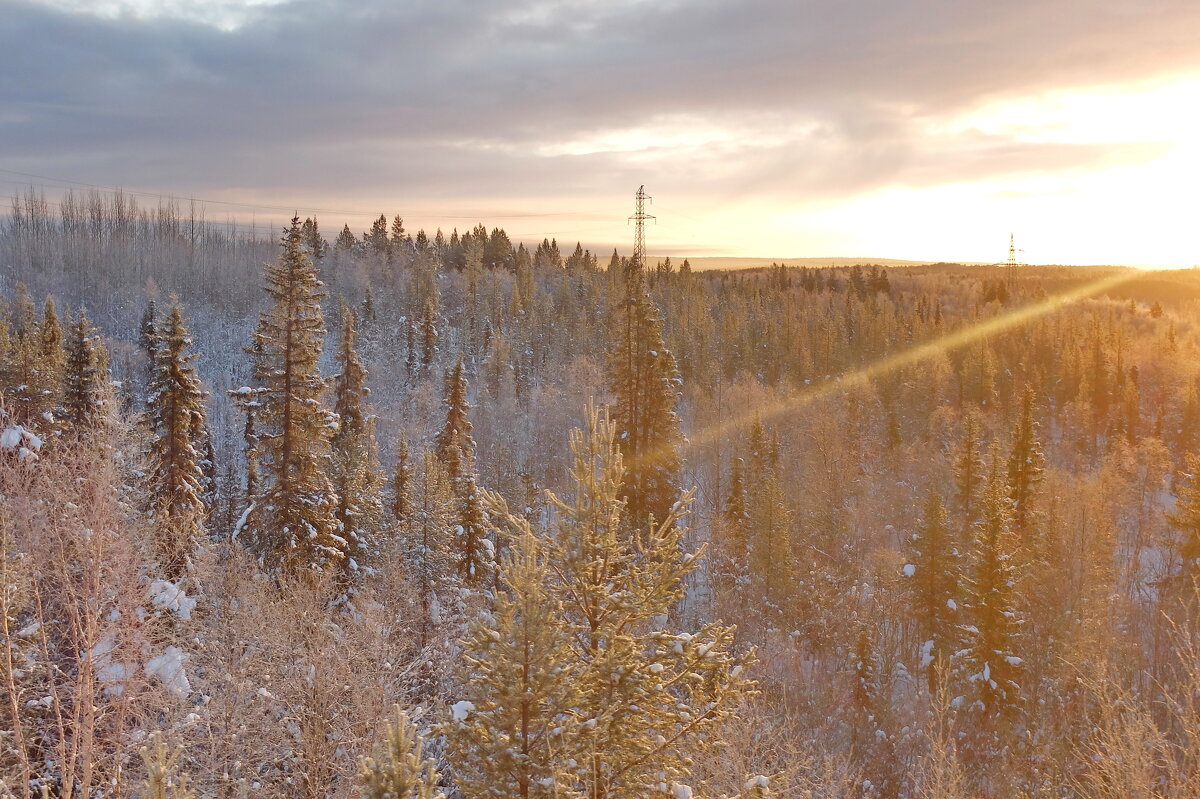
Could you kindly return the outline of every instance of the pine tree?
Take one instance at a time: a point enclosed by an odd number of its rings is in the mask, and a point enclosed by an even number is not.
[[[635,260],[626,270],[624,298],[615,316],[614,345],[610,353],[609,382],[614,399],[612,417],[619,429],[619,444],[628,472],[623,482],[630,523],[640,525],[652,516],[656,519],[666,518],[676,497],[682,438],[675,409],[679,394],[679,377],[675,359],[665,347],[661,320],[645,288],[641,264]]]
[[[686,576],[696,568],[695,557],[682,551],[685,528],[678,522],[691,503],[692,492],[684,493],[654,525],[626,523],[622,483],[626,470],[616,442],[617,426],[603,413],[588,409],[586,430],[574,430],[571,437],[573,496],[569,501],[547,494],[558,516],[550,557],[556,577],[555,592],[564,609],[574,659],[581,673],[575,684],[582,694],[576,706],[582,732],[573,750],[563,754],[578,765],[577,784],[584,797],[632,799],[665,790],[689,771],[678,745],[728,716],[731,707],[749,686],[741,676],[743,661],[730,653],[734,631],[718,624],[706,624],[694,634],[673,633],[661,627],[661,621],[683,596]]]
[[[206,508],[203,497],[205,476],[202,467],[203,455],[199,447],[204,436],[204,393],[193,365],[196,354],[189,352],[191,340],[182,318],[182,312],[177,300],[173,300],[168,319],[161,332],[161,339],[155,350],[154,366],[147,404],[150,432],[148,482],[151,488],[150,511],[155,523],[156,546],[160,563],[171,579],[182,574],[196,543],[202,534]]]
[[[438,786],[440,777],[433,759],[425,755],[422,737],[406,713],[397,706],[395,710],[396,721],[387,723],[383,740],[377,748],[374,756],[362,759],[359,770],[363,799],[445,799]]]
[[[106,397],[105,386],[106,371],[101,351],[102,345],[84,309],[80,308],[69,329],[66,346],[66,361],[64,365],[63,396],[63,408],[68,422],[77,433],[84,433],[95,428],[102,417]]]
[[[337,356],[340,372],[334,380],[334,411],[338,426],[331,439],[331,477],[337,500],[335,514],[346,542],[344,565],[348,575],[356,573],[374,557],[378,530],[382,517],[377,449],[373,432],[374,422],[367,409],[366,400],[370,390],[365,386],[366,372],[355,350],[356,332],[354,311],[342,304],[342,333]]]
[[[262,349],[256,431],[263,458],[264,485],[245,516],[239,534],[264,565],[271,569],[287,571],[339,569],[346,558],[346,543],[335,515],[335,496],[328,476],[330,431],[335,422],[319,400],[326,386],[317,369],[325,331],[320,305],[322,284],[304,247],[297,216],[282,237],[283,252],[277,262],[266,267],[266,289],[274,304],[260,318],[256,339]]]
[[[509,514],[503,500],[492,494],[488,503],[503,522],[493,530],[497,538],[511,538],[515,543],[500,567],[501,583],[492,611],[477,617],[464,644],[461,699],[452,708],[454,716],[443,725],[449,751],[456,767],[456,781],[465,799],[488,799],[500,797],[552,799],[583,796],[576,790],[574,770],[568,765],[580,732],[576,709],[581,701],[579,662],[573,657],[569,630],[562,622],[564,608],[551,583],[546,553],[524,518]]]
[[[401,245],[409,242],[410,238],[406,233],[403,220],[399,215],[395,215],[392,221],[390,231],[390,240],[392,247],[394,253],[398,253]]]
[[[956,672],[965,694],[966,754],[985,765],[1005,756],[1017,740],[1018,726],[1023,715],[1023,700],[1020,684],[1024,661],[1014,653],[1021,622],[1016,595],[1017,569],[1013,554],[1016,548],[1006,485],[1000,470],[998,449],[993,446],[990,476],[981,499],[981,518],[975,525],[970,567],[964,585],[967,624],[962,627],[964,646],[957,654]]]
[[[908,583],[909,612],[917,626],[921,643],[921,666],[926,672],[930,697],[934,694],[938,683],[939,671],[956,647],[959,597],[957,591],[962,576],[961,554],[949,528],[946,509],[939,494],[931,489],[927,495],[920,532],[905,541],[905,554],[908,560],[904,570]]]
[[[1027,546],[1032,543],[1034,520],[1033,505],[1037,489],[1043,477],[1045,461],[1037,435],[1037,426],[1033,414],[1033,389],[1028,387],[1023,396],[1021,412],[1013,434],[1013,448],[1008,461],[1008,474],[1009,496],[1013,511],[1013,528],[1021,544]]]
[[[161,736],[156,734],[152,747],[143,747],[140,751],[146,773],[141,795],[145,799],[195,799],[195,793],[189,788],[187,775],[179,773],[179,759],[182,754],[182,747],[170,751]]]
[[[363,243],[369,253],[378,258],[385,260],[391,257],[392,247],[389,237],[386,216],[382,215],[372,223],[370,231],[363,234]]]

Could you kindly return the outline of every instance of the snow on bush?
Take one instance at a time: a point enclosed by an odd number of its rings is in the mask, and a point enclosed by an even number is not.
[[[188,597],[184,590],[176,583],[161,579],[155,579],[150,587],[150,597],[154,607],[165,609],[175,614],[182,620],[190,620],[191,614],[197,603],[195,598]]]
[[[0,431],[0,450],[14,451],[19,459],[24,460],[36,457],[43,443],[39,436],[19,425],[15,425]]]
[[[466,719],[470,712],[475,711],[475,706],[472,702],[465,700],[461,700],[450,706],[452,721],[460,723]]]
[[[188,655],[176,646],[168,646],[164,653],[147,661],[144,666],[147,675],[158,678],[171,693],[179,697],[186,697],[190,691],[190,683],[184,670],[184,662]]]

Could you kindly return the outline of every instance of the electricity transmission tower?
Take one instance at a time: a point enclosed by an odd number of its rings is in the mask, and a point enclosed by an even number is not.
[[[645,235],[644,226],[645,220],[654,220],[654,216],[646,214],[644,209],[646,200],[652,201],[652,197],[645,194],[643,184],[636,193],[636,213],[628,218],[636,223],[635,236],[635,246],[634,257],[638,264],[644,267],[646,255],[645,248]]]
[[[1010,241],[1005,273],[1007,282],[1011,286],[1014,279],[1017,268],[1020,265],[1018,261],[1018,253],[1024,251],[1015,248],[1015,244],[1014,235],[1010,233]]]

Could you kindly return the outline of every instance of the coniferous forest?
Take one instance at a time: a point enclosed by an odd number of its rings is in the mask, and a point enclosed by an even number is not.
[[[546,799],[893,799],[1197,797],[1200,779],[1200,274],[1110,267],[856,266],[694,271],[689,263],[512,239],[501,227],[415,232],[385,213],[365,231],[302,217],[271,231],[209,220],[194,204],[141,205],[124,193],[72,193],[52,202],[33,189],[17,195],[0,231],[0,795],[12,797]]]

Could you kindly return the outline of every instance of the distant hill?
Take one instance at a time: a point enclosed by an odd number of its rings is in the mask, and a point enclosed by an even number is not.
[[[724,270],[764,268],[776,263],[791,266],[826,267],[846,267],[858,264],[894,267],[930,267],[937,271],[945,271],[964,266],[1003,266],[1002,263],[971,262],[967,261],[951,262],[936,262],[925,260],[911,260],[888,258],[831,256],[827,257],[697,257],[670,255],[671,260],[677,267],[686,257],[694,270]],[[1047,267],[1071,266],[1090,269],[1134,268],[1150,272],[1163,271],[1178,271],[1187,267],[1144,264],[1110,265],[1105,264],[1083,265],[1040,265]],[[667,256],[652,256],[648,259],[652,265],[661,261]],[[1031,265],[1021,269],[1036,268]]]
[[[913,266],[922,265],[929,262],[896,259],[861,257],[796,257],[792,258],[748,257],[694,257],[670,255],[672,263],[678,266],[686,257],[694,270],[719,270],[769,267],[772,263],[793,266],[825,267],[832,266],[851,266],[857,264],[871,264],[885,266]],[[663,260],[666,256],[650,256],[648,260],[652,265]]]

